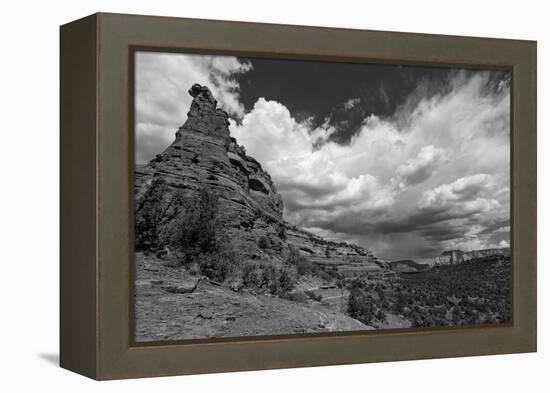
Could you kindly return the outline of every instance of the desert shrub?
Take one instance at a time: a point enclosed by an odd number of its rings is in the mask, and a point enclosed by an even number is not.
[[[169,228],[169,243],[177,249],[180,256],[181,263],[187,266],[197,265],[200,273],[214,280],[223,281],[234,268],[238,257],[220,222],[218,211],[218,196],[203,186],[198,192],[196,197],[186,203],[182,212]]]
[[[265,288],[270,293],[281,297],[295,288],[295,278],[290,268],[285,266],[279,268],[274,265],[269,263],[260,265],[250,264],[243,266],[243,283],[248,286],[255,286],[259,288]]]
[[[171,243],[181,250],[184,264],[189,264],[196,260],[200,255],[218,252],[222,245],[223,235],[220,230],[218,215],[218,205],[217,196],[205,188],[201,188],[198,193],[197,197],[192,200],[186,205],[183,213],[178,219],[171,237]]]
[[[277,235],[281,240],[285,240],[287,239],[286,230],[284,226],[284,225],[280,224],[282,225],[278,225],[277,230],[276,228]]]
[[[260,236],[257,243],[259,248],[264,250],[268,248],[269,244],[269,241],[266,236]]]
[[[289,269],[285,267],[282,267],[278,272],[278,284],[277,293],[280,294],[284,294],[289,292],[294,289],[295,285],[293,280],[292,275]]]
[[[275,293],[277,285],[276,281],[277,279],[277,272],[275,267],[271,263],[266,265],[262,266],[261,277],[261,282],[260,287],[264,287],[268,288],[271,293]]]
[[[398,313],[400,313],[403,309],[408,304],[406,296],[400,291],[399,291],[396,298],[395,307],[395,311]]]
[[[299,260],[304,259],[304,258],[295,247],[290,246],[288,254],[286,258],[286,263],[294,266]]]
[[[196,259],[201,273],[210,279],[221,282],[225,280],[229,274],[233,271],[236,263],[236,255],[230,250],[226,250],[222,251],[214,252],[206,254],[200,254]]]
[[[321,294],[316,294],[312,291],[306,291],[304,292],[307,297],[315,301],[321,302],[323,298]]]
[[[261,285],[261,279],[258,273],[259,268],[258,264],[254,263],[244,263],[241,274],[242,276],[243,284],[248,287],[256,287]]]
[[[200,269],[200,265],[196,262],[194,262],[189,265],[188,270],[189,273],[194,276],[198,275],[201,271]]]
[[[368,324],[376,317],[377,311],[373,304],[362,291],[354,288],[350,292],[349,299],[348,297],[347,313],[349,316],[362,322]]]
[[[297,272],[298,276],[308,275],[309,274],[316,274],[319,270],[318,266],[312,262],[308,260],[302,255],[301,255],[299,251],[293,247],[291,247],[288,255],[286,260],[286,264],[295,267]]]
[[[183,207],[183,198],[180,192],[175,192],[169,188],[168,182],[161,178],[155,178],[144,194],[137,199],[134,214],[135,246],[137,250],[152,251],[158,250],[167,245],[166,230],[170,223],[180,214]]]

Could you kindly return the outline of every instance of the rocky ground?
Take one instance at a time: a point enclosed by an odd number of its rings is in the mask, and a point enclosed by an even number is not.
[[[506,257],[481,259],[450,266],[439,266],[417,273],[400,273],[394,276],[364,276],[354,279],[348,279],[344,285],[337,286],[335,282],[315,276],[301,276],[291,296],[283,298],[266,293],[257,293],[246,287],[233,288],[231,282],[219,283],[202,276],[192,275],[180,266],[175,266],[150,254],[138,253],[136,257],[135,295],[136,299],[136,338],[137,342],[229,337],[276,335],[435,326],[451,326],[505,323],[510,321],[510,259]],[[355,312],[350,310],[349,293],[353,293],[360,305]]]
[[[330,332],[373,329],[337,310],[347,302],[347,293],[329,285],[325,288],[321,288],[322,284],[319,280],[312,279],[298,284],[302,290],[310,290],[320,296],[320,301],[308,298],[295,301],[264,294],[256,294],[247,289],[237,292],[228,287],[197,276],[190,276],[183,268],[166,266],[164,261],[138,252],[136,256],[135,306],[136,342],[207,338]]]

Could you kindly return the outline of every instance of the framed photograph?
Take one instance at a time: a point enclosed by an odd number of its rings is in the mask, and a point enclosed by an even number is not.
[[[61,26],[61,366],[96,379],[110,379],[525,352],[536,351],[536,42],[525,41],[111,14],[97,14]]]

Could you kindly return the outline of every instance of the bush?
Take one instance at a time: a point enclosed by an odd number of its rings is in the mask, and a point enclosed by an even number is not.
[[[257,287],[261,285],[261,279],[258,273],[259,268],[258,264],[254,263],[245,263],[242,269],[242,274],[243,284],[248,287]]]
[[[269,240],[264,236],[260,236],[257,243],[259,248],[264,250],[268,248],[269,244]]]
[[[368,324],[377,316],[377,311],[374,306],[370,299],[368,299],[362,291],[356,289],[352,289],[349,296],[348,301],[347,314],[351,317],[360,321],[366,324]]]
[[[288,268],[282,267],[279,271],[278,280],[278,284],[277,293],[280,294],[284,294],[289,292],[294,289],[295,285],[291,273]]]
[[[268,289],[271,294],[276,294],[278,289],[278,278],[277,269],[271,264],[267,264],[269,265],[264,265],[262,270],[261,277],[261,282],[260,287],[264,287]]]
[[[143,195],[136,200],[134,216],[135,248],[139,250],[150,251],[160,250],[168,244],[166,237],[166,230],[170,223],[174,221],[181,212],[183,205],[183,198],[180,192],[175,192],[171,190],[167,182],[161,178],[157,178],[152,182]]]
[[[201,273],[212,280],[223,282],[234,269],[235,265],[235,255],[229,250],[221,252],[217,252],[206,254],[200,254],[196,259]]]
[[[397,296],[395,304],[395,312],[398,313],[402,312],[403,308],[407,306],[408,305],[408,301],[406,296],[401,292],[400,291],[397,295]]]
[[[201,271],[200,266],[198,263],[194,262],[195,263],[190,264],[188,268],[188,272],[193,276],[197,276]]]
[[[279,224],[281,225],[278,225],[277,230],[276,228],[277,235],[281,240],[285,240],[287,239],[286,230],[283,224]]]
[[[318,266],[312,262],[308,260],[303,256],[293,247],[291,247],[288,255],[286,260],[286,264],[295,267],[297,272],[298,276],[302,276],[310,274],[316,274],[319,270]]]
[[[170,244],[178,250],[183,265],[190,266],[197,265],[202,274],[214,280],[223,281],[234,268],[238,257],[231,244],[219,219],[218,210],[218,196],[204,187],[199,190],[197,197],[189,201],[182,212],[170,227]]]
[[[171,239],[172,244],[181,250],[185,265],[191,263],[197,259],[200,255],[215,253],[221,250],[224,237],[221,231],[218,215],[218,205],[217,196],[209,191],[205,188],[201,188],[197,197],[189,202],[185,207],[185,211],[181,214],[176,223]]]
[[[264,288],[270,293],[274,295],[282,296],[293,290],[295,286],[295,279],[291,269],[284,267],[278,268],[272,264],[258,264],[249,262],[244,265],[241,272],[244,285],[249,287]]]
[[[312,291],[308,290],[309,291],[305,291],[305,295],[309,298],[315,301],[321,302],[323,298],[321,294],[316,294]]]

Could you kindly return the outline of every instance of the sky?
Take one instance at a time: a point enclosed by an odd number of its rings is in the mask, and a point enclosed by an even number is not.
[[[136,57],[135,103],[136,129],[136,164],[146,163],[173,142],[175,131],[185,122],[192,97],[186,92],[193,83],[207,85],[222,108],[230,114],[230,133],[270,174],[283,199],[285,220],[330,239],[360,244],[384,259],[418,259],[432,257],[451,249],[472,250],[510,246],[510,75],[504,71],[476,70],[392,65],[286,60],[146,52],[137,52]]]

